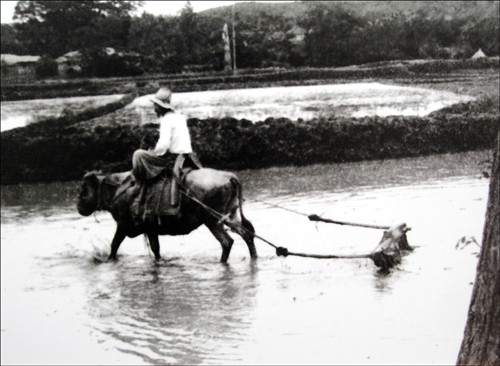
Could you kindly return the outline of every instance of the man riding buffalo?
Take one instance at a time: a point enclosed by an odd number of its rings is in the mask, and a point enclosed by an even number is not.
[[[179,205],[179,183],[181,171],[187,158],[187,160],[192,168],[201,168],[201,164],[192,150],[190,134],[185,116],[175,111],[171,105],[171,101],[172,93],[170,89],[162,86],[151,99],[154,105],[155,112],[159,119],[159,137],[155,147],[149,150],[139,149],[134,152],[132,159],[132,173],[136,181],[141,187],[141,192],[138,207],[138,211],[143,211],[143,219],[145,219],[146,211],[144,208],[144,202],[149,184],[158,177],[167,174],[171,177],[170,204],[174,210]]]
[[[224,227],[229,227],[243,238],[248,247],[251,258],[257,257],[254,241],[255,231],[250,221],[245,218],[242,208],[242,185],[238,177],[233,173],[202,167],[192,150],[189,131],[185,117],[174,111],[170,104],[172,93],[168,88],[161,88],[152,99],[156,113],[159,118],[159,137],[154,148],[147,150],[142,148],[134,152],[132,160],[133,166],[132,171],[110,174],[91,172],[85,174],[77,203],[78,212],[86,217],[96,211],[105,210],[111,213],[117,224],[116,232],[111,243],[110,261],[116,259],[119,246],[126,237],[135,237],[141,234],[145,234],[156,259],[161,259],[158,235],[187,235],[201,225],[205,225],[220,243],[222,247],[221,262],[227,262],[232,245],[234,241]],[[190,163],[183,169],[184,162]],[[178,187],[182,187],[182,197]]]

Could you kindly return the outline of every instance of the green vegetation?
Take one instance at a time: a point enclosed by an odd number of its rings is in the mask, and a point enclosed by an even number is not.
[[[352,118],[327,117],[306,121],[281,118],[256,122],[229,118],[217,119],[188,119],[194,148],[205,166],[234,170],[282,165],[298,165],[318,163],[345,162],[373,159],[381,159],[492,148],[499,125],[498,93],[482,97],[476,101],[457,105],[437,111],[426,117],[405,117],[401,116]],[[30,182],[80,179],[85,170],[99,169],[110,172],[123,171],[131,168],[131,155],[146,141],[154,141],[157,136],[157,125],[138,126],[133,110],[124,108],[94,119],[87,112],[74,116],[67,116],[9,131],[4,131],[1,136],[1,184],[11,184],[21,182]]]
[[[238,69],[277,67],[335,67],[393,60],[432,59],[467,59],[480,48],[489,56],[499,56],[499,2],[468,2],[462,1],[438,2],[336,2],[301,2],[272,4],[252,3],[239,3],[234,6],[234,22],[236,33],[236,57]],[[167,74],[194,71],[221,71],[223,67],[223,47],[221,34],[224,24],[228,23],[232,39],[232,6],[226,6],[195,14],[188,1],[178,16],[155,16],[148,14],[131,17],[131,12],[141,4],[136,1],[77,1],[73,2],[53,1],[19,1],[16,10],[17,23],[2,26],[2,53],[46,55],[54,59],[70,51],[82,51],[81,77],[102,77],[158,73]],[[114,55],[102,53],[109,46],[117,51]]]
[[[301,2],[274,4],[245,3],[235,5],[237,73],[223,73],[221,31],[225,23],[231,24],[231,5],[195,15],[189,3],[177,17],[129,16],[137,2],[106,1],[79,2],[19,1],[16,13],[22,23],[2,26],[2,53],[42,54],[38,75],[47,76],[54,72],[53,59],[69,51],[80,50],[82,54],[81,75],[73,74],[73,80],[49,79],[19,83],[2,83],[1,101],[12,100],[112,94],[127,94],[120,102],[44,121],[1,133],[1,184],[80,179],[85,170],[123,171],[129,169],[132,152],[140,146],[144,136],[154,137],[156,126],[139,126],[129,110],[122,108],[133,96],[154,93],[160,85],[167,85],[176,92],[273,86],[310,85],[363,80],[373,80],[437,88],[446,87],[451,90],[483,96],[477,101],[445,108],[426,117],[389,117],[341,118],[332,116],[306,121],[280,118],[257,122],[227,118],[221,119],[189,120],[194,146],[204,165],[226,169],[239,169],[291,164],[304,164],[379,159],[491,148],[499,126],[498,89],[499,57],[469,60],[470,55],[480,47],[490,56],[499,54],[499,2]],[[105,52],[107,47],[115,48],[116,53]],[[2,64],[2,80],[7,69]]]
[[[289,70],[283,69],[249,69],[241,72],[236,75],[230,75],[220,72],[214,72],[179,75],[159,75],[114,78],[63,80],[59,81],[51,80],[11,85],[1,85],[1,101],[78,96],[109,95],[136,92],[140,95],[155,93],[160,85],[167,85],[176,92],[181,92],[255,87],[284,86],[331,83],[341,81],[348,81],[375,78],[389,79],[394,78],[402,78],[407,82],[424,78],[434,79],[449,78],[451,73],[475,70],[488,72],[499,69],[499,57],[472,60],[429,60],[416,62],[408,61],[389,61],[363,65],[340,68],[298,68]]]

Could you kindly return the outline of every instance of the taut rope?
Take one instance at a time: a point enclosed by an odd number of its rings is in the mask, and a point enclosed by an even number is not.
[[[237,227],[233,224],[226,221],[224,215],[223,215],[189,194],[185,191],[181,189],[180,192],[190,199],[197,203],[213,216],[219,220],[223,221],[225,225],[236,231],[242,230],[250,234],[276,249],[276,254],[279,256],[294,256],[314,258],[325,259],[345,259],[368,258],[373,259],[376,253],[365,254],[357,255],[330,255],[310,254],[302,253],[290,252],[287,248],[279,246],[264,238],[240,225]],[[180,184],[183,188],[187,188],[184,185]]]
[[[390,226],[377,225],[371,224],[367,224],[350,222],[334,220],[323,218],[315,214],[308,214],[301,212],[288,208],[261,200],[253,198],[251,201],[261,202],[261,203],[287,211],[303,216],[308,217],[310,221],[319,221],[323,222],[336,224],[368,228],[385,230],[390,229]]]
[[[210,207],[195,197],[188,193],[189,189],[177,177],[173,177],[177,182],[180,188],[179,190],[181,194],[198,204],[221,223],[227,226],[236,232],[245,232],[250,235],[259,239],[269,245],[275,248],[277,256],[293,256],[324,259],[347,259],[368,258],[373,260],[376,265],[386,271],[393,266],[398,263],[399,259],[390,254],[388,254],[381,250],[369,254],[351,255],[328,255],[291,252],[286,248],[277,245],[241,225],[236,225],[227,221],[227,215],[224,215]],[[260,202],[298,214],[307,217],[312,221],[321,221],[335,224],[356,226],[379,229],[390,229],[386,226],[371,225],[338,221],[322,218],[317,215],[308,215],[304,213],[266,202],[260,200]],[[118,186],[122,183],[106,181],[106,174],[98,186],[98,206],[103,206],[102,189],[102,185]],[[403,239],[406,240],[405,232],[411,229],[407,227],[403,234]]]

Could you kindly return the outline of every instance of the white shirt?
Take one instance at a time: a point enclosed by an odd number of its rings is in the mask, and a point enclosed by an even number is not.
[[[170,112],[160,118],[159,138],[154,149],[155,155],[164,155],[167,151],[174,154],[185,154],[192,153],[192,149],[189,130],[187,126],[187,121],[184,116],[175,112]]]

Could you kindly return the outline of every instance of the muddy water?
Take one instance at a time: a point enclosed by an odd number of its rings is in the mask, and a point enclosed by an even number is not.
[[[96,108],[118,100],[124,95],[118,94],[113,95],[88,96],[80,97],[54,98],[46,99],[37,99],[17,101],[5,101],[1,102],[1,119],[0,130],[2,131],[25,126],[31,123],[35,123],[44,119],[58,117],[67,112],[76,113],[92,106]]]
[[[382,235],[379,230],[310,223],[303,214],[315,213],[332,219],[386,225],[405,222],[413,228],[408,234],[409,243],[417,247],[390,275],[381,275],[369,259],[345,260],[324,260],[276,256],[273,249],[261,241],[256,242],[260,258],[252,263],[244,242],[237,237],[227,266],[219,263],[220,246],[207,229],[201,228],[186,237],[160,237],[163,261],[156,263],[141,238],[125,239],[116,263],[103,263],[115,225],[107,212],[83,218],[73,208],[78,182],[13,186],[2,186],[1,239],[1,320],[2,364],[431,364],[454,364],[462,337],[476,268],[478,247],[471,241],[481,242],[489,180],[481,176],[491,159],[488,151],[409,159],[268,169],[238,172],[244,183],[246,201],[244,209],[259,235],[290,250],[311,253],[340,254],[367,253],[375,247]],[[463,249],[454,248],[462,236],[472,243]]]
[[[368,83],[334,84],[324,85],[257,88],[175,93],[172,98],[172,103],[177,110],[190,117],[199,118],[222,118],[227,116],[239,119],[246,119],[256,122],[270,117],[279,118],[283,117],[295,120],[300,118],[308,120],[324,116],[355,117],[374,116],[407,115],[424,116],[432,112],[454,104],[473,100],[473,97],[454,93],[423,88],[389,85],[374,82]],[[135,108],[143,123],[154,120],[154,115],[149,96],[142,96],[130,103],[129,108]]]

